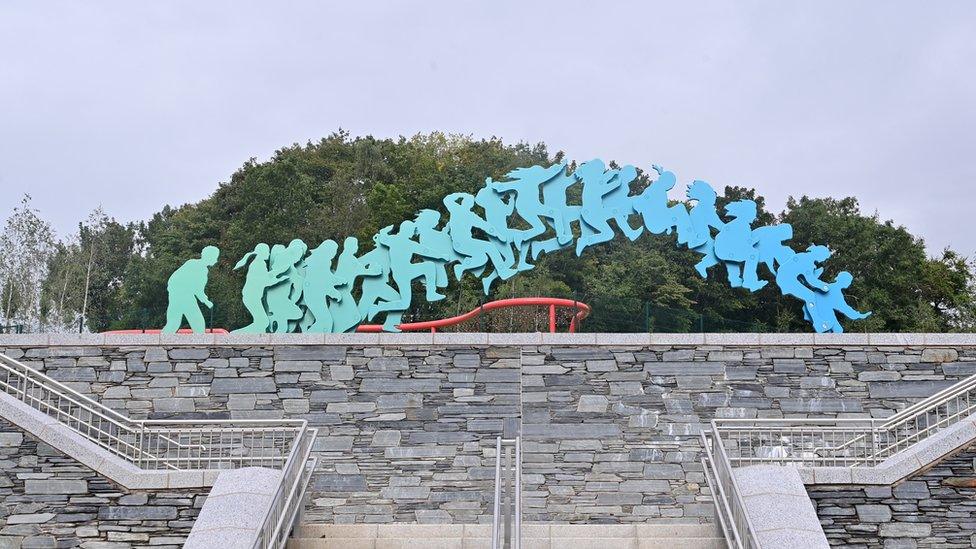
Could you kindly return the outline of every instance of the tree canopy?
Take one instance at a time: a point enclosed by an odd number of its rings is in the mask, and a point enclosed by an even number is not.
[[[221,248],[220,262],[211,272],[208,293],[215,305],[210,325],[232,329],[248,323],[240,298],[244,274],[232,265],[259,242],[284,243],[299,237],[313,247],[323,240],[357,236],[366,250],[377,229],[412,217],[420,209],[444,210],[440,199],[453,192],[477,192],[487,176],[498,179],[515,167],[564,161],[562,153],[551,154],[544,144],[505,144],[498,138],[480,139],[436,133],[391,139],[355,137],[341,130],[317,142],[283,147],[264,163],[251,158],[207,199],[174,208],[166,205],[148,221],[123,225],[99,211],[79,226],[79,233],[34,254],[46,266],[32,322],[52,328],[82,321],[91,330],[161,327],[165,313],[167,276],[209,244]],[[487,298],[473,277],[451,283],[444,301],[418,304],[407,318],[434,319],[463,312],[488,299],[539,295],[573,298],[590,304],[595,311],[583,328],[592,331],[809,331],[799,304],[770,285],[755,293],[728,287],[718,269],[705,281],[693,270],[699,255],[676,245],[674,236],[644,235],[632,243],[621,236],[578,257],[569,250],[541,257],[536,268],[495,286]],[[855,284],[846,292],[856,309],[874,311],[872,317],[844,327],[859,331],[964,331],[973,329],[974,273],[968,259],[948,249],[930,258],[921,239],[892,221],[861,212],[856,198],[790,198],[783,212],[771,213],[753,188],[725,187],[717,205],[743,198],[755,199],[760,208],[757,225],[786,221],[794,226],[793,249],[801,250],[814,243],[828,245],[835,253],[826,265],[825,281],[843,269],[853,273]],[[28,316],[25,283],[7,270],[1,274],[7,299],[3,319],[7,324]],[[9,220],[0,254],[12,253],[11,241],[28,227],[38,227],[39,219],[24,219],[25,204]],[[650,182],[643,174],[631,187],[635,194]],[[46,239],[43,226],[34,242]]]

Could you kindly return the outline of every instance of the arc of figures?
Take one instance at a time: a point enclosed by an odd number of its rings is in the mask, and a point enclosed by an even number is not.
[[[658,177],[639,195],[630,195],[630,184],[639,174],[632,165],[610,170],[599,158],[583,163],[572,173],[565,164],[520,168],[510,171],[501,182],[488,178],[477,194],[454,193],[444,198],[446,221],[437,210],[422,210],[414,219],[381,229],[373,238],[374,249],[360,255],[358,239],[349,236],[341,247],[330,239],[311,249],[297,238],[286,246],[260,243],[234,266],[247,269],[241,298],[253,321],[236,332],[346,332],[383,314],[385,331],[394,331],[413,300],[412,285],[417,279],[424,285],[426,301],[439,301],[452,273],[456,281],[466,275],[480,277],[486,295],[495,280],[504,280],[531,268],[540,255],[572,247],[578,257],[589,247],[613,239],[612,219],[630,241],[647,231],[652,234],[676,234],[677,242],[702,256],[695,269],[705,278],[714,265],[724,264],[730,286],[756,291],[769,283],[758,276],[762,265],[782,293],[801,300],[805,318],[817,332],[842,332],[837,313],[856,320],[871,315],[851,308],[842,292],[853,282],[849,272],[841,272],[832,283],[821,280],[822,264],[832,255],[828,247],[815,245],[799,253],[786,244],[793,234],[789,224],[754,227],[758,208],[753,200],[738,200],[717,211],[717,194],[708,183],[696,180],[686,188],[690,205],[668,202],[668,192],[678,184],[674,173],[654,165]],[[194,331],[199,325],[199,300],[204,303],[208,268],[216,261],[210,246],[200,259],[190,260],[169,278],[170,303],[165,331],[175,332],[183,318],[191,319]],[[567,190],[581,184],[580,204],[568,204]],[[629,221],[636,213],[643,224],[634,228]]]

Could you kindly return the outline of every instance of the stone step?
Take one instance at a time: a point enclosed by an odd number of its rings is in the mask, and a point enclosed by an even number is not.
[[[442,537],[440,538],[418,538],[406,539],[384,538],[292,538],[287,544],[287,549],[491,549],[491,538],[475,538]],[[569,546],[575,549],[726,549],[725,540],[720,538],[673,538],[639,539],[629,537],[583,538],[522,538],[522,549],[561,549]]]
[[[717,524],[677,523],[650,523],[617,525],[524,523],[522,527],[523,538],[570,538],[574,539],[589,538],[631,538],[641,540],[668,539],[707,539],[722,538]],[[490,538],[490,524],[423,524],[405,523],[383,524],[318,524],[310,523],[299,526],[294,537],[303,539],[326,538],[360,539],[369,538],[375,539],[454,538]]]

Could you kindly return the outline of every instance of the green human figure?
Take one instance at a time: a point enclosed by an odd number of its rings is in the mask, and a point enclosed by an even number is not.
[[[286,275],[288,264],[283,269],[280,265],[274,269],[269,269],[268,260],[271,254],[270,247],[264,243],[258,243],[252,252],[245,255],[235,266],[235,270],[248,266],[245,282],[242,291],[242,301],[252,318],[252,323],[233,332],[238,333],[267,333],[270,321],[264,302],[264,296],[267,288],[274,285]]]
[[[270,318],[270,329],[275,333],[282,333],[294,331],[298,321],[304,316],[304,312],[298,303],[302,295],[305,269],[302,260],[307,250],[307,246],[301,239],[295,239],[286,247],[277,244],[272,249],[270,259],[272,270],[283,271],[287,274],[281,281],[267,289],[265,299]]]
[[[338,297],[329,302],[328,308],[333,320],[333,326],[332,331],[336,333],[348,332],[354,329],[361,321],[361,317],[358,306],[353,295],[353,291],[359,277],[377,275],[381,274],[381,269],[379,265],[367,266],[361,257],[357,257],[359,246],[358,239],[354,237],[347,237],[344,242],[343,249],[337,261],[334,275],[345,283],[338,288]]]
[[[430,259],[437,267],[436,285],[438,289],[446,287],[449,282],[446,266],[450,263],[462,260],[464,258],[452,249],[452,237],[448,229],[438,230],[437,226],[440,222],[440,213],[435,210],[425,209],[419,212],[415,219],[419,243],[429,248],[446,252],[449,256],[447,260]]]
[[[378,302],[394,302],[400,298],[399,292],[389,284],[391,273],[391,266],[390,249],[380,241],[390,234],[394,227],[390,225],[380,230],[378,234],[373,236],[374,248],[369,252],[359,258],[371,273],[378,273],[374,275],[368,273],[363,279],[361,285],[361,297],[357,304],[361,320],[372,320],[376,313],[370,313]],[[404,311],[387,311],[383,329],[392,332],[399,331],[396,327],[401,321]]]
[[[333,261],[338,250],[338,245],[335,241],[330,239],[322,242],[319,246],[312,250],[305,262],[306,273],[303,282],[303,298],[307,308],[306,312],[313,318],[310,323],[303,325],[303,332],[322,333],[328,333],[333,331],[333,321],[328,304],[328,299],[341,299],[341,294],[338,287],[347,281],[337,277],[332,270]]]
[[[390,265],[390,274],[398,289],[399,299],[393,302],[377,303],[370,308],[369,315],[371,317],[380,312],[399,311],[403,312],[409,309],[412,301],[412,282],[417,279],[423,279],[426,290],[426,299],[431,302],[443,299],[444,295],[436,292],[436,266],[430,259],[446,260],[450,257],[448,251],[437,251],[422,245],[412,238],[418,234],[414,221],[405,221],[400,224],[397,234],[393,235],[381,231],[377,241],[389,249]],[[419,263],[412,262],[415,255],[423,260]]]
[[[213,304],[206,295],[205,290],[208,280],[209,268],[216,264],[219,257],[219,249],[214,246],[207,246],[202,250],[200,259],[188,260],[169,277],[167,285],[168,295],[167,320],[162,333],[177,333],[185,317],[193,333],[201,334],[206,332],[206,324],[198,303],[203,303],[207,308],[212,308]]]

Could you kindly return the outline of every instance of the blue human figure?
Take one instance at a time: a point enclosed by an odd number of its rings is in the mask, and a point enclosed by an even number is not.
[[[578,181],[576,174],[566,172],[565,166],[555,177],[543,183],[542,191],[544,212],[543,216],[549,220],[555,232],[555,237],[544,240],[533,242],[531,251],[533,259],[537,259],[542,252],[549,253],[567,247],[572,243],[574,236],[572,229],[572,223],[580,219],[580,206],[567,204],[567,189]]]
[[[728,204],[725,209],[727,215],[733,217],[719,232],[715,238],[714,251],[717,258],[725,263],[728,273],[728,277],[731,287],[745,287],[751,291],[755,291],[765,286],[767,282],[758,279],[757,270],[759,259],[759,251],[753,247],[753,238],[751,225],[757,216],[757,206],[754,200],[740,200]]]
[[[305,261],[306,274],[303,285],[303,295],[305,303],[313,321],[302,329],[306,332],[321,333],[329,333],[333,331],[333,319],[328,304],[328,299],[339,299],[341,295],[338,289],[345,281],[335,275],[333,271],[333,261],[338,250],[338,244],[332,239],[323,242],[313,250]]]
[[[707,277],[707,270],[720,262],[714,252],[714,240],[711,234],[711,229],[721,230],[724,226],[724,222],[719,218],[716,208],[717,195],[710,185],[703,181],[696,180],[688,187],[686,195],[689,199],[697,202],[689,211],[689,218],[691,231],[687,240],[687,244],[690,249],[703,255],[702,259],[696,264],[696,269],[702,277]]]
[[[447,225],[451,235],[454,250],[464,258],[454,266],[455,276],[459,281],[464,272],[484,268],[490,261],[499,278],[506,280],[518,272],[506,259],[491,241],[474,238],[472,233],[473,229],[480,229],[492,237],[501,240],[509,235],[499,235],[492,224],[471,211],[475,204],[473,196],[467,193],[452,193],[443,199],[450,215]]]
[[[792,258],[796,253],[792,248],[783,243],[793,238],[793,232],[791,224],[779,224],[759,227],[752,231],[752,239],[759,256],[759,262],[766,265],[772,275],[776,275],[777,266]]]
[[[258,243],[252,252],[245,255],[235,266],[235,270],[248,266],[242,293],[242,301],[252,318],[252,323],[234,331],[238,333],[267,333],[270,321],[264,302],[264,296],[267,288],[279,282],[286,275],[287,265],[282,268],[280,264],[277,268],[269,269],[268,260],[271,254],[269,246],[264,243]]]
[[[440,221],[440,213],[435,210],[426,209],[420,211],[415,219],[419,241],[421,245],[435,250],[442,251],[449,257],[445,260],[431,259],[437,268],[436,285],[438,289],[446,287],[449,283],[446,266],[450,263],[460,261],[464,257],[454,252],[452,245],[452,237],[448,229],[438,230],[437,226]]]
[[[512,265],[516,259],[516,254],[513,250],[512,243],[512,232],[508,226],[508,217],[512,215],[515,207],[514,198],[509,198],[507,202],[504,196],[492,189],[489,177],[485,186],[479,190],[475,196],[475,203],[483,209],[486,222],[494,229],[494,233],[489,233],[489,240],[493,244],[506,265]],[[492,270],[489,274],[485,275],[482,280],[484,290],[487,295],[493,282],[499,278],[498,271]]]
[[[357,305],[361,320],[370,320],[376,315],[369,313],[378,302],[394,302],[400,299],[400,293],[389,284],[391,270],[390,249],[381,243],[381,238],[388,236],[393,230],[392,224],[380,230],[378,234],[373,236],[374,248],[369,252],[360,257],[360,261],[365,265],[369,271],[364,277],[361,284],[361,295]],[[396,327],[402,319],[403,311],[387,311],[384,326],[385,331],[399,331]]]
[[[353,295],[353,291],[359,278],[368,275],[377,275],[381,273],[381,266],[368,266],[357,255],[359,247],[357,237],[347,237],[343,244],[343,249],[337,261],[334,277],[344,282],[338,289],[339,295],[331,300],[328,307],[333,321],[332,331],[336,333],[348,332],[355,328],[361,321],[361,317],[358,306]]]
[[[779,287],[783,295],[791,295],[803,301],[805,306],[811,309],[811,316],[815,318],[820,312],[816,310],[817,292],[825,293],[829,291],[829,286],[818,277],[822,271],[817,265],[829,258],[831,254],[830,250],[824,246],[812,245],[804,252],[798,253],[779,265],[776,274],[776,283]]]
[[[603,197],[603,208],[616,223],[627,238],[632,241],[639,237],[643,232],[645,226],[641,225],[637,228],[630,227],[629,217],[636,212],[634,205],[634,197],[630,196],[630,184],[638,178],[637,168],[627,165],[617,170],[614,182],[615,188],[608,194]]]
[[[423,279],[426,290],[426,301],[435,301],[445,298],[443,294],[437,293],[436,280],[436,264],[429,259],[448,260],[448,252],[435,251],[412,239],[417,235],[416,226],[413,221],[403,221],[395,235],[380,232],[378,241],[389,249],[391,276],[399,291],[399,300],[375,304],[370,308],[369,317],[381,312],[408,310],[412,302],[412,282],[418,278]],[[423,260],[419,263],[413,262],[414,256],[420,256]]]
[[[804,306],[804,318],[811,323],[818,333],[830,332],[837,333],[843,333],[843,328],[838,319],[836,313],[840,313],[852,320],[857,320],[869,317],[873,313],[869,312],[863,313],[856,310],[847,303],[843,291],[851,285],[853,278],[849,272],[843,271],[837,275],[834,282],[829,284],[827,292],[815,292],[815,307]]]
[[[544,183],[557,175],[560,171],[565,169],[562,164],[556,164],[547,168],[536,166],[515,169],[506,174],[507,181],[493,181],[489,180],[485,183],[498,193],[515,191],[515,212],[529,224],[530,228],[523,230],[511,230],[513,243],[520,253],[518,266],[519,270],[525,270],[532,267],[527,261],[529,246],[528,242],[540,235],[544,234],[547,228],[542,218],[546,216],[546,209],[540,199],[540,189]]]
[[[690,238],[691,228],[691,223],[687,209],[683,203],[669,206],[668,192],[676,185],[677,179],[673,172],[665,170],[659,166],[655,165],[651,167],[658,173],[658,178],[651,183],[633,202],[634,208],[642,217],[646,229],[653,234],[671,234],[672,230],[677,230],[678,244],[686,244]]]
[[[634,209],[629,203],[629,184],[636,176],[636,170],[629,166],[622,170],[607,170],[602,160],[596,159],[581,164],[576,171],[576,176],[583,181],[581,215],[581,235],[576,244],[576,253],[578,257],[586,247],[608,241],[614,237],[614,232],[607,221],[614,219],[628,238],[635,239],[644,229],[636,230],[629,226],[627,219]],[[624,206],[623,198],[628,198],[628,206]]]
[[[271,251],[271,269],[276,270],[283,270],[286,275],[283,280],[267,289],[265,298],[270,318],[270,328],[275,333],[282,333],[293,331],[299,319],[303,318],[304,312],[298,304],[303,290],[303,274],[302,259],[307,251],[307,246],[301,239],[295,239],[287,246],[275,245]]]

